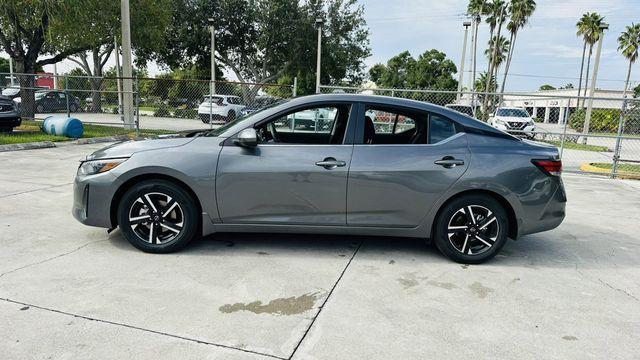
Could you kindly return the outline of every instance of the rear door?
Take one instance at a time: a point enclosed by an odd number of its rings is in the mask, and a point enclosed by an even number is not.
[[[351,226],[416,227],[441,195],[466,171],[470,158],[465,134],[457,131],[455,123],[443,116],[413,109],[378,106],[374,104],[366,104],[359,116],[354,149],[349,176],[347,195],[347,223]],[[370,129],[373,122],[373,133]]]
[[[334,116],[326,130],[319,132],[291,127],[285,120],[290,116],[310,109],[294,109],[277,115],[255,126],[259,136],[259,146],[250,148],[234,145],[232,139],[226,140],[220,155],[216,180],[217,203],[223,223],[240,223],[290,225],[323,225],[346,226],[346,206],[347,176],[353,149],[353,130],[347,132],[352,116],[352,103],[323,103],[315,105],[311,109],[325,109]]]

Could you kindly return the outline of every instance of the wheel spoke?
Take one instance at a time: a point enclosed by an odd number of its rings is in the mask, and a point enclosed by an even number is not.
[[[152,244],[153,244],[156,236],[155,231],[155,224],[151,224],[151,225],[149,229],[149,235],[148,242]]]
[[[166,223],[160,223],[160,226],[169,230],[177,234],[180,233],[180,232],[182,228],[180,225],[176,224],[171,224],[171,226],[170,226]]]
[[[463,243],[461,251],[463,254],[466,253],[468,247],[469,241],[469,236],[467,233],[465,236],[464,243]]]
[[[473,224],[476,224],[476,220],[471,206],[468,206],[469,216],[470,217]]]
[[[488,225],[497,220],[496,217],[497,216],[491,215],[484,220],[479,228],[481,230],[482,230],[488,226]]]
[[[149,194],[145,194],[143,198],[145,200],[143,200],[148,207],[152,209],[154,213],[158,211],[156,207],[151,200],[149,196]]]
[[[469,227],[465,226],[449,226],[448,229],[450,231],[454,230],[452,231],[456,232],[454,231],[458,230],[456,231],[465,230]]]
[[[476,234],[475,236],[477,240],[481,241],[483,243],[487,246],[490,247],[493,245],[494,241],[491,239],[484,236],[485,235]]]
[[[150,219],[150,216],[148,215],[141,215],[143,216],[134,217],[130,217],[129,220],[130,225],[136,225],[145,222],[145,220]]]
[[[167,199],[169,199],[167,203],[162,210],[162,217],[164,217],[168,216],[171,212],[178,204],[176,201],[170,198]]]

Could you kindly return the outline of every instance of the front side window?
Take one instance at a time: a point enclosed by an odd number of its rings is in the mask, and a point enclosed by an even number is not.
[[[264,124],[260,125],[257,129],[259,139],[259,143],[266,144],[284,143],[299,144],[342,144],[351,106],[347,105],[332,105],[303,109],[280,116]]]

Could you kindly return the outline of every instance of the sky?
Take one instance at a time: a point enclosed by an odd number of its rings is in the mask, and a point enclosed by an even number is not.
[[[605,16],[610,28],[605,35],[597,86],[604,89],[623,89],[628,63],[617,50],[617,38],[627,25],[640,22],[640,0],[537,0],[537,8],[528,25],[520,31],[506,89],[510,91],[536,91],[543,83],[558,87],[571,83],[577,87],[582,53],[582,40],[575,35],[575,24],[583,13],[595,11]],[[445,53],[459,68],[461,57],[464,32],[462,23],[467,19],[465,15],[468,0],[359,0],[364,7],[365,18],[369,27],[372,55],[364,61],[368,68],[376,63],[385,62],[406,49],[416,57],[425,51],[434,48]],[[477,70],[486,71],[487,61],[484,52],[489,36],[488,24],[482,23],[479,34]],[[640,60],[632,69],[632,81],[640,84]],[[58,65],[58,72],[63,73],[75,67],[74,63],[66,61]],[[153,75],[164,71],[155,64],[149,64],[149,73]],[[470,71],[470,50],[468,52],[465,72]],[[45,66],[46,71],[53,71],[53,66]],[[114,66],[113,57],[106,67]],[[465,86],[469,76],[465,74]]]

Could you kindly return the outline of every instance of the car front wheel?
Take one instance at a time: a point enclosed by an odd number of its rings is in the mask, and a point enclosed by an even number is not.
[[[134,246],[143,251],[153,253],[168,253],[181,249],[197,236],[198,214],[196,203],[189,193],[174,183],[162,180],[151,180],[136,184],[124,194],[119,204],[117,214],[119,227],[127,240]]]
[[[483,195],[466,195],[449,202],[441,211],[436,221],[434,234],[435,236],[434,243],[441,252],[456,262],[468,264],[476,264],[484,262],[495,256],[507,241],[508,225],[507,215],[502,205],[492,197]]]

